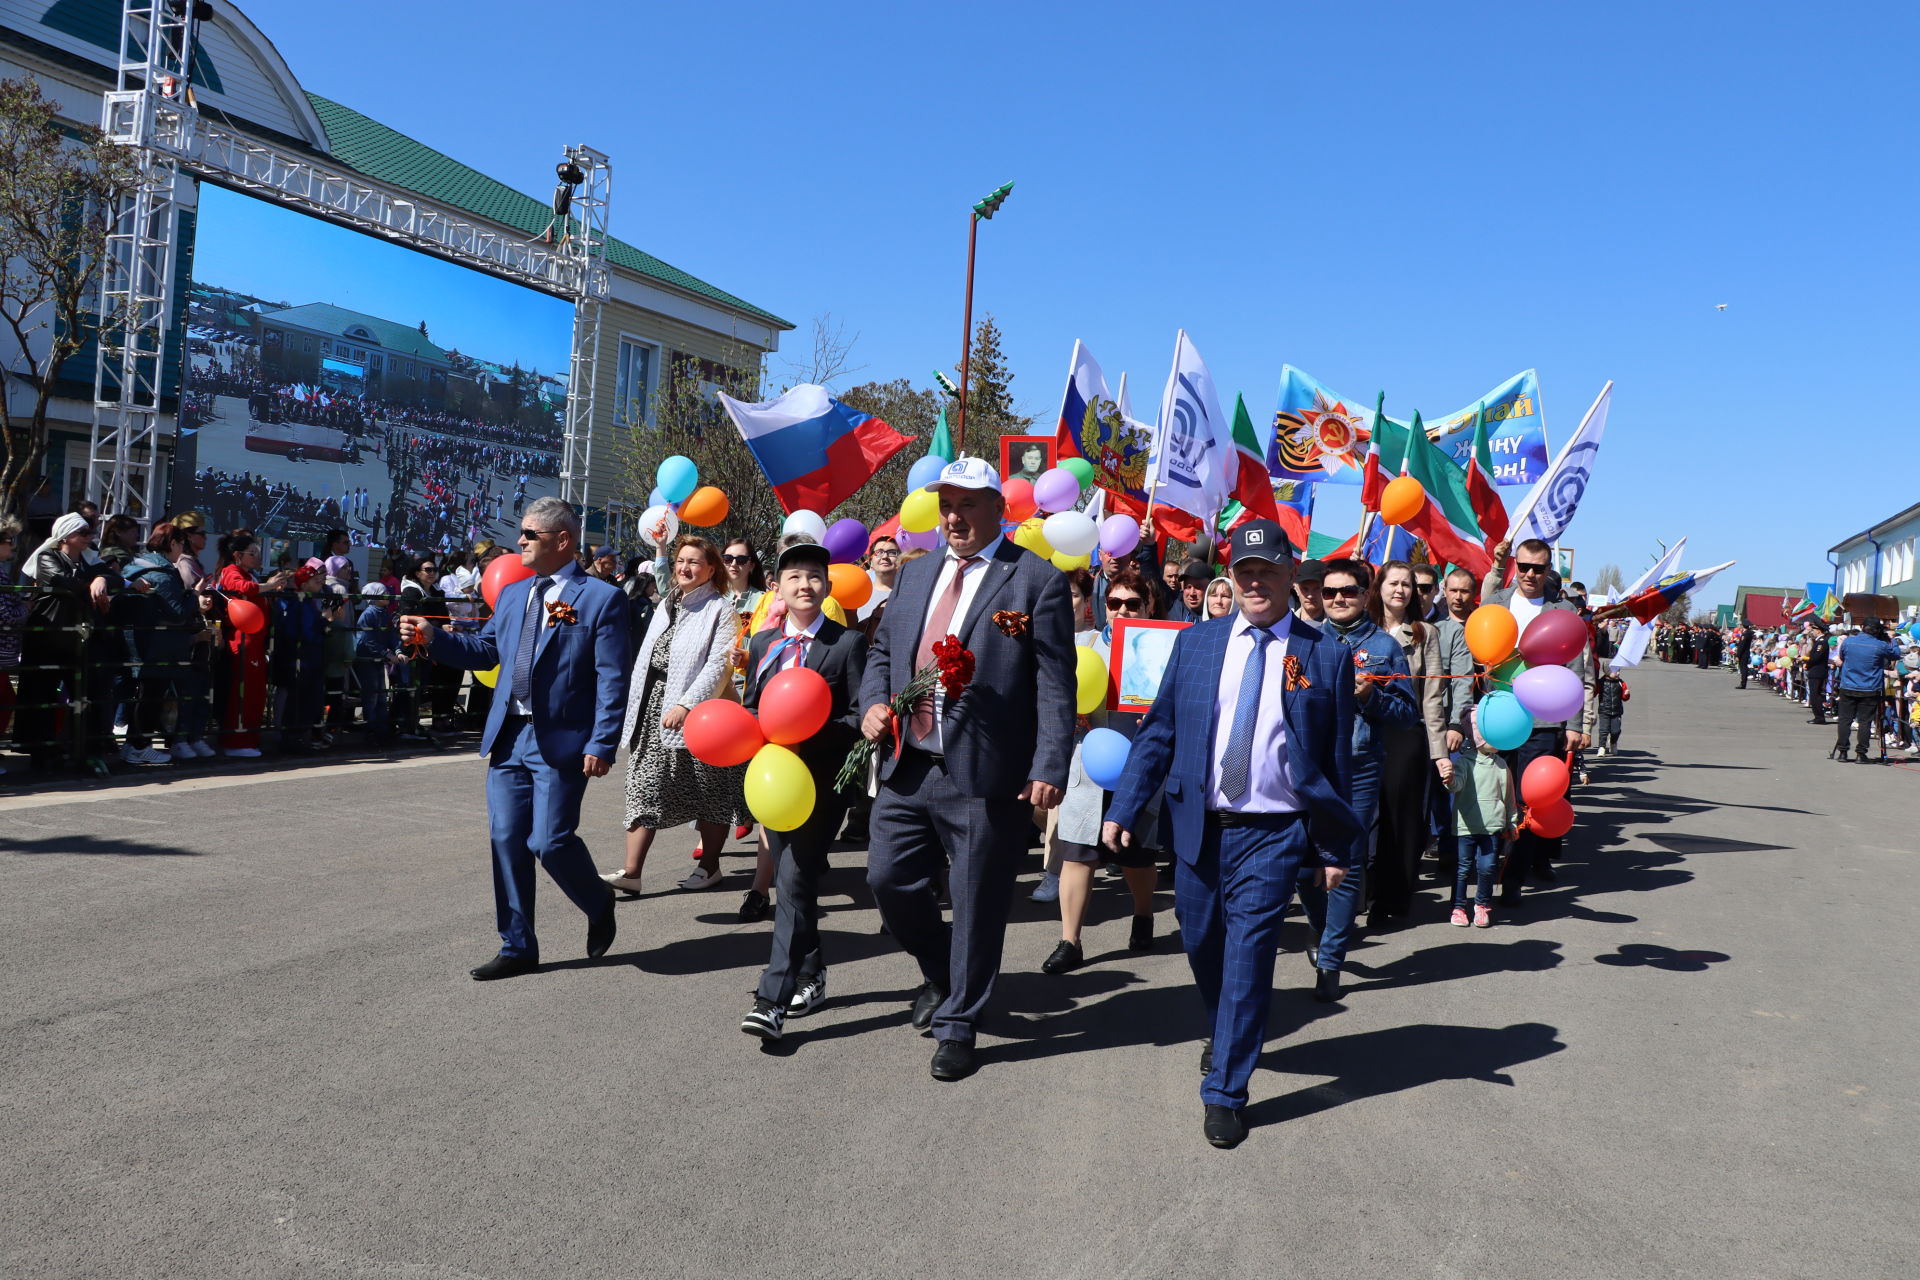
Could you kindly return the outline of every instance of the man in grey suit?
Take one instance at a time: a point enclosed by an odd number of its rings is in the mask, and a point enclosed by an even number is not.
[[[930,1068],[935,1079],[957,1082],[975,1071],[974,1033],[998,972],[1017,865],[1026,848],[1031,808],[1054,808],[1067,781],[1075,719],[1075,661],[1069,588],[1062,572],[1001,536],[1004,503],[998,475],[982,459],[968,458],[948,465],[928,488],[939,496],[945,550],[903,567],[871,646],[861,691],[863,735],[880,746],[882,782],[872,810],[868,880],[888,929],[918,962],[925,980],[913,1003],[912,1024],[939,1041]],[[889,703],[932,658],[933,645],[950,634],[975,656],[975,675],[957,699],[936,693],[897,725]],[[950,862],[951,927],[943,921],[939,904],[940,876]]]

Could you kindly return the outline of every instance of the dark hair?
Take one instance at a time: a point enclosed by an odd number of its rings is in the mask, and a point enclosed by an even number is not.
[[[221,536],[218,545],[218,562],[221,567],[235,562],[237,556],[254,546],[258,540],[251,530],[244,529],[235,529]]]
[[[1515,554],[1524,551],[1548,555],[1551,560],[1551,546],[1546,542],[1537,538],[1530,538],[1522,541],[1514,549]]]
[[[757,591],[766,589],[766,579],[763,565],[757,549],[748,537],[736,537],[727,540],[721,547],[740,545],[746,547],[750,560],[747,579],[749,588]],[[727,570],[719,558],[721,549],[715,548],[712,557],[718,582],[728,582]],[[683,535],[682,541],[676,543],[676,556],[678,549],[690,535]],[[701,542],[708,541],[702,537]]]
[[[1155,579],[1149,579],[1135,566],[1129,564],[1116,570],[1108,580],[1108,590],[1123,588],[1133,591],[1147,601],[1149,617],[1158,619],[1166,617],[1167,601],[1164,584]]]
[[[1439,579],[1439,568],[1430,562],[1413,563],[1411,566],[1416,578],[1423,573],[1432,575],[1437,586]]]
[[[155,525],[145,544],[146,550],[166,555],[174,554],[176,548],[184,550],[187,542],[188,531],[179,529],[170,522],[162,521]]]
[[[345,540],[351,543],[350,533],[345,529],[335,528],[326,530],[322,542],[322,549],[327,551],[331,554],[332,545],[338,541]]]
[[[120,545],[122,537],[130,532],[137,535],[139,524],[133,517],[123,514],[117,514],[107,519],[102,529],[100,537],[103,544],[110,545]],[[137,537],[134,544],[138,544]]]
[[[1388,574],[1395,569],[1405,569],[1412,577],[1415,566],[1406,561],[1394,560],[1382,564],[1368,593],[1367,602],[1368,614],[1377,626],[1387,629],[1382,590]],[[1417,618],[1414,608],[1409,606],[1406,619],[1409,624],[1413,643],[1417,646],[1425,644],[1427,627]]]
[[[1092,614],[1091,602],[1095,587],[1094,573],[1087,569],[1077,569],[1066,572],[1070,591],[1078,591],[1087,604],[1084,613],[1084,617],[1075,617],[1074,622],[1077,629],[1083,621],[1090,621]]]
[[[1338,573],[1352,577],[1363,592],[1370,590],[1374,577],[1372,566],[1363,560],[1348,558],[1326,561],[1322,578]]]

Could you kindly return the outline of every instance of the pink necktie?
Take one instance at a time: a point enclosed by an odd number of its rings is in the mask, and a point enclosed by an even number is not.
[[[933,646],[947,636],[959,602],[967,568],[979,558],[969,556],[959,559],[953,577],[934,603],[927,617],[915,656],[914,672],[918,672],[934,662]],[[925,746],[932,741],[935,727],[932,696],[916,702],[911,714],[909,728],[911,741],[916,745]]]

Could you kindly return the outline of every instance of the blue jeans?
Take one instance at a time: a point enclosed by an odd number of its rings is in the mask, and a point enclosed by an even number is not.
[[[1464,909],[1467,904],[1467,887],[1470,875],[1476,880],[1475,906],[1490,906],[1493,899],[1494,882],[1498,871],[1498,837],[1493,834],[1455,834],[1456,850],[1456,868],[1453,904],[1454,909]]]
[[[1381,769],[1378,759],[1367,762],[1356,761],[1351,790],[1352,804],[1362,831],[1356,839],[1348,876],[1331,894],[1318,886],[1318,865],[1303,864],[1300,876],[1299,895],[1311,928],[1319,937],[1317,966],[1322,970],[1340,971],[1354,934],[1355,921],[1364,908],[1366,871],[1372,856],[1371,845],[1380,789]]]

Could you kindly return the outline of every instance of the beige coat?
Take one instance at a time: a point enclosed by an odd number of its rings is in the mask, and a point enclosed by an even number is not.
[[[1445,741],[1448,701],[1447,680],[1443,678],[1446,673],[1444,655],[1436,624],[1423,623],[1424,637],[1422,643],[1415,644],[1410,622],[1386,629],[1401,645],[1414,680],[1421,720],[1426,735],[1430,759],[1436,761],[1450,758]]]

